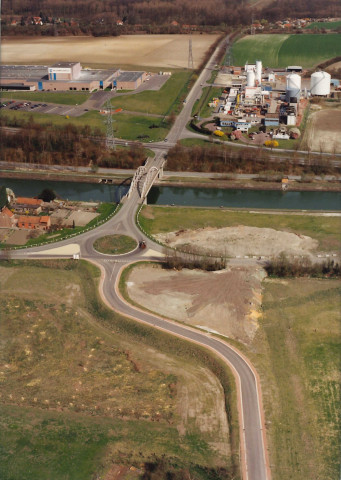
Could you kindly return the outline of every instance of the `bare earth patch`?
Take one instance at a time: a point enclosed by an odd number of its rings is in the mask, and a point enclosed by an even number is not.
[[[210,254],[217,256],[223,255],[232,257],[250,255],[265,256],[267,257],[277,255],[283,251],[290,255],[308,255],[317,248],[318,242],[310,237],[288,232],[280,231],[268,228],[251,227],[241,225],[236,227],[227,227],[218,229],[210,227],[194,230],[185,230],[181,231],[154,235],[158,240],[173,247],[182,248],[190,248],[191,251]]]
[[[256,267],[237,267],[217,272],[205,272],[197,270],[190,270],[174,271],[164,270],[160,267],[141,265],[131,271],[127,284],[128,294],[133,301],[152,311],[164,316],[228,336],[248,344],[253,339],[258,327],[259,308],[261,304],[261,282],[265,275],[263,269]]]
[[[316,112],[311,115],[309,120],[305,138],[308,147],[313,151],[319,151],[333,153],[341,153],[341,138],[340,134],[341,128],[341,109],[325,109]]]
[[[58,61],[80,61],[85,67],[89,64],[126,65],[138,65],[154,67],[175,68],[187,68],[188,62],[188,45],[189,39],[188,35],[123,35],[118,37],[95,38],[91,37],[48,37],[43,39],[26,37],[22,38],[5,38],[2,42],[2,63],[7,64],[52,64]],[[207,49],[216,40],[217,35],[202,34],[204,35],[192,35],[192,41],[194,68],[198,67]]]

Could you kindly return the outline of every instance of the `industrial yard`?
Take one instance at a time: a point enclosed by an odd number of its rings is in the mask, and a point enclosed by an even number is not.
[[[254,63],[246,63],[242,66],[224,66],[220,69],[214,82],[214,88],[204,94],[205,99],[209,98],[208,104],[197,107],[196,124],[201,128],[224,140],[240,141],[247,144],[264,145],[271,148],[280,146],[284,148],[294,148],[305,129],[305,121],[310,113],[307,107],[311,105],[311,111],[322,108],[321,102],[331,101],[338,105],[338,100],[341,94],[339,79],[332,79],[328,72],[320,70],[309,74],[302,65],[289,65],[285,68],[263,68],[263,61],[256,59]],[[340,148],[339,142],[332,137],[339,129],[339,120],[340,111],[335,108],[328,110],[329,114],[321,114],[321,118],[326,115],[329,120],[319,132],[320,122],[315,122],[313,128],[314,133],[310,134],[315,140],[306,140],[307,148],[316,151],[339,152]],[[217,87],[221,88],[220,92],[214,97],[214,92],[220,91]],[[207,113],[207,107],[212,108]]]

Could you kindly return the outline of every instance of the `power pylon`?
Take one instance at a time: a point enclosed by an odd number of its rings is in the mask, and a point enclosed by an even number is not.
[[[189,68],[193,69],[194,67],[193,55],[192,46],[192,36],[190,35],[189,41],[189,45],[188,62],[188,68]]]
[[[106,148],[115,150],[115,142],[113,126],[112,115],[112,108],[110,100],[108,100],[105,105],[107,113],[106,122],[107,131],[106,132]]]

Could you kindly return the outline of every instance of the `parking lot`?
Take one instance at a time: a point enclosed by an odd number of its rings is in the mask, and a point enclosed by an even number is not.
[[[55,114],[63,116],[67,115],[72,116],[79,116],[83,114],[89,110],[76,105],[72,106],[68,105],[60,105],[34,102],[26,101],[6,100],[0,104],[0,109],[29,112],[44,113]]]

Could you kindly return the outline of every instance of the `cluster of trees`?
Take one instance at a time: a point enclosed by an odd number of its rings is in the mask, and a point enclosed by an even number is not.
[[[268,152],[261,147],[259,149],[219,147],[215,145],[202,147],[204,146],[185,147],[178,144],[168,151],[167,160],[167,169],[177,171],[217,172],[220,173],[259,173],[268,171],[289,174],[325,174],[331,172],[335,167],[331,166],[327,158],[316,158],[312,159],[304,165],[300,164],[298,159],[293,158],[291,162],[279,162],[272,160]]]
[[[339,0],[327,0],[323,2],[319,0],[278,0],[275,2],[270,2],[267,6],[262,9],[262,17],[270,21],[285,19],[289,16],[291,18],[298,18],[339,17],[341,14],[341,5]]]
[[[305,276],[322,277],[320,276],[329,277],[340,277],[341,273],[341,265],[333,260],[329,259],[327,261],[314,263],[307,257],[290,259],[282,252],[278,257],[273,259],[266,264],[265,269],[269,276],[282,277],[300,277]]]
[[[61,127],[41,125],[30,121],[22,124],[20,129],[15,132],[3,129],[1,133],[1,141],[0,160],[8,162],[20,162],[34,164],[78,166],[98,166],[118,168],[136,168],[142,164],[145,159],[145,153],[143,147],[137,143],[128,148],[109,151],[105,148],[104,138],[98,136],[98,131],[92,131],[89,126],[79,127],[69,124]]]
[[[199,269],[207,271],[216,271],[221,270],[226,268],[226,258],[213,258],[206,256],[198,255],[187,253],[179,253],[176,251],[165,250],[165,256],[164,260],[162,264],[163,268],[168,269],[182,270],[183,268],[192,269]]]

